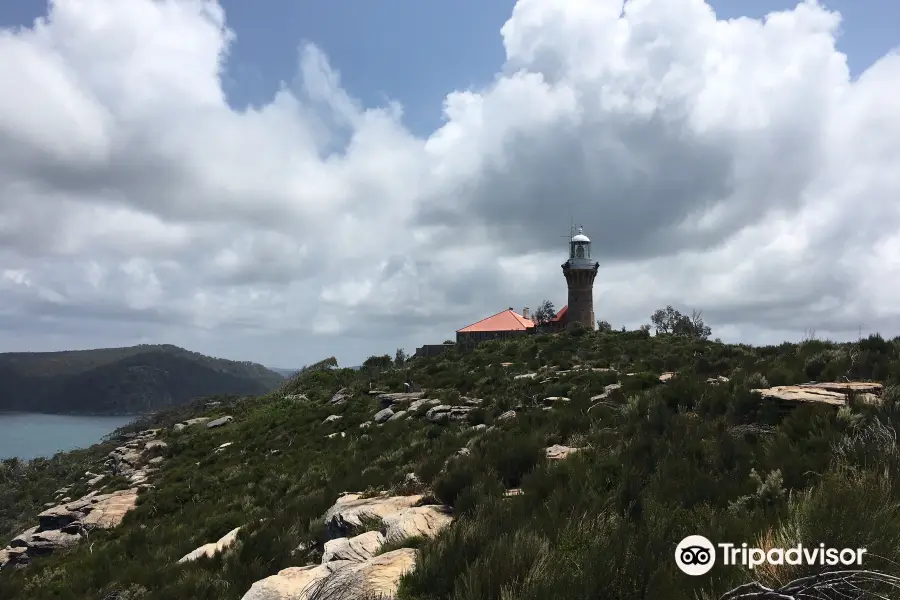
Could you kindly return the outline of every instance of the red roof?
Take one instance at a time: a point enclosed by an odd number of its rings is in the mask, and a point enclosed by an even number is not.
[[[567,305],[566,305],[555,315],[553,319],[550,320],[550,322],[559,322],[563,321],[567,313]]]
[[[457,332],[485,332],[526,330],[535,326],[533,321],[510,309],[507,309],[461,329]]]

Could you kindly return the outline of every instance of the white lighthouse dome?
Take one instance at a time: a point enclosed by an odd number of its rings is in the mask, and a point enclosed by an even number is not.
[[[590,240],[587,236],[583,234],[583,229],[579,226],[578,233],[572,237],[572,242],[590,242]]]

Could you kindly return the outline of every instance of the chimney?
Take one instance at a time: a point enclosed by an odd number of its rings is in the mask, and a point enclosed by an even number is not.
[[[529,311],[530,311],[529,307],[524,307],[522,310],[522,316],[526,319],[530,319]]]

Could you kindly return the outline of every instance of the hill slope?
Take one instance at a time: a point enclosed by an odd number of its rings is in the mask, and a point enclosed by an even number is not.
[[[587,598],[711,600],[753,579],[771,587],[844,566],[782,565],[755,569],[717,564],[708,576],[689,577],[673,561],[675,546],[687,535],[765,548],[794,546],[868,549],[864,568],[900,576],[900,341],[873,337],[851,344],[813,342],[757,348],[635,332],[573,333],[487,343],[471,353],[416,359],[403,368],[310,371],[257,399],[225,398],[213,409],[201,401],[150,417],[125,431],[153,426],[165,444],[148,488],[139,492],[137,505],[115,529],[90,533],[90,539],[0,574],[0,597],[27,600],[101,598],[148,600],[179,598],[235,600],[247,598],[252,585],[290,567],[324,566],[326,541],[337,547],[323,517],[343,492],[386,493],[451,506],[453,521],[436,535],[388,542],[382,550],[416,548],[414,569],[401,579],[395,596],[402,600],[567,600]],[[0,462],[0,547],[29,525],[56,488],[80,480],[73,498],[87,491],[83,472],[110,450],[106,445],[25,466]],[[786,412],[754,388],[847,378],[884,383],[879,403],[861,402],[851,394],[841,407],[810,403]],[[241,527],[233,546],[214,557],[178,565],[178,558]],[[176,426],[190,417],[234,417],[222,427]],[[876,592],[865,597],[898,597],[871,577],[850,584]],[[832,589],[833,594],[758,595],[753,597],[860,598],[864,595]],[[329,599],[362,600],[363,596],[349,588]],[[404,395],[405,383],[423,387],[419,394]],[[376,520],[361,522],[362,529],[384,530]],[[97,487],[104,493],[126,484],[119,481]],[[294,593],[270,598],[325,598]]]
[[[198,396],[213,394],[260,394],[273,390],[284,378],[258,364],[214,358],[171,345],[140,345],[131,347],[42,353],[2,353],[0,359],[0,410],[12,410],[74,414],[139,414],[181,405]]]

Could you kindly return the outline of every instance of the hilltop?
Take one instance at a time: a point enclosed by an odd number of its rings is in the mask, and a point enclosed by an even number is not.
[[[24,532],[9,550],[0,577],[0,597],[29,600],[98,598],[132,600],[183,598],[236,600],[365,599],[382,590],[401,600],[567,600],[586,598],[709,600],[752,580],[777,588],[825,567],[783,565],[754,570],[717,565],[709,575],[689,578],[674,566],[675,545],[689,534],[766,548],[805,544],[868,549],[866,569],[900,576],[900,446],[900,341],[873,336],[848,344],[819,341],[764,347],[724,344],[688,335],[577,331],[484,343],[468,354],[457,350],[397,365],[373,356],[362,369],[310,368],[262,396],[206,398],[147,418],[117,432],[107,444],[25,465],[4,460],[0,474],[0,547]],[[895,597],[878,576],[847,584]],[[70,520],[96,521],[99,513],[111,523],[80,535]],[[300,591],[310,581],[326,586],[316,592]],[[808,384],[786,390],[774,386]]]
[[[181,405],[196,397],[213,394],[261,394],[271,391],[283,381],[282,376],[258,364],[210,357],[172,345],[139,345],[130,347],[52,352],[0,354],[0,411],[7,410],[69,414],[142,414]]]

